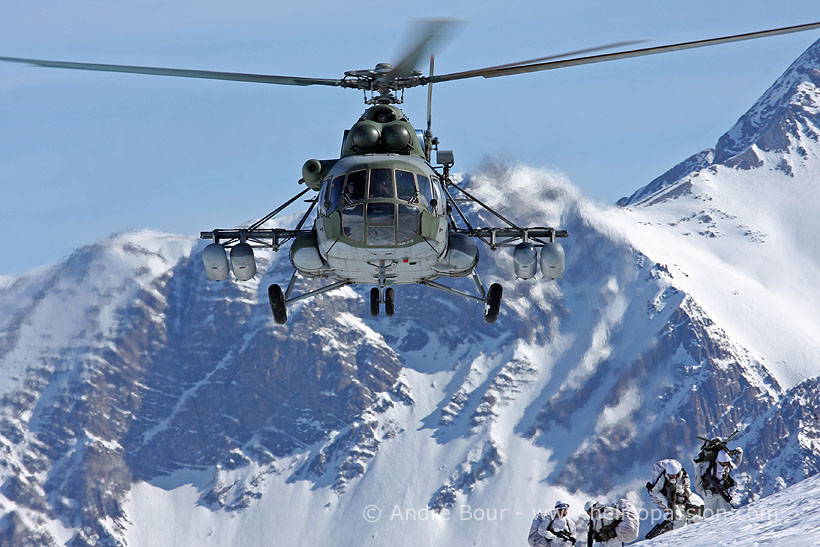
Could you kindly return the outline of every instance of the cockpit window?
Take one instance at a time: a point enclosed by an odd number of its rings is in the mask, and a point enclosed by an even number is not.
[[[391,226],[367,226],[367,244],[370,246],[395,245],[395,227]]]
[[[393,188],[392,169],[375,168],[370,170],[370,181],[369,198],[392,198],[395,196]]]
[[[444,195],[441,188],[440,183],[438,178],[431,178],[431,182],[433,197],[436,200],[437,204],[434,212],[438,212],[440,214],[444,214]]]
[[[429,177],[406,170],[395,170],[387,168],[374,168],[369,170],[359,170],[325,181],[320,196],[324,196],[323,204],[328,204],[327,210],[332,211],[341,209],[343,235],[352,240],[365,243],[369,246],[391,246],[401,242],[409,242],[420,233],[421,207],[430,208],[430,202],[433,198],[440,199],[440,188],[433,187]],[[438,184],[437,178],[432,184]],[[361,200],[365,203],[354,203]],[[396,203],[396,198],[402,201]]]
[[[330,183],[330,178],[326,178],[323,182],[319,192],[319,195],[317,199],[319,210],[319,216],[326,216],[330,204],[327,197],[329,191]]]
[[[393,203],[367,203],[367,224],[395,224],[395,207]]]
[[[412,172],[396,170],[396,182],[398,198],[405,201],[414,202],[418,201],[415,182],[415,178]]]
[[[422,201],[425,208],[430,209],[430,203],[433,197],[429,178],[423,175],[417,175],[419,191],[423,199]]]
[[[363,204],[351,206],[345,208],[342,213],[342,224],[344,234],[351,239],[358,241],[362,241],[364,239]]]
[[[416,207],[405,205],[398,205],[398,241],[406,241],[411,239],[419,232],[420,210]]]
[[[344,190],[344,200],[347,203],[364,199],[365,195],[366,180],[367,170],[362,170],[360,171],[355,171],[348,174],[346,184]]]
[[[341,202],[342,189],[344,185],[344,175],[342,175],[334,178],[330,185],[330,187],[325,200],[330,202],[328,209],[331,212],[337,209]]]

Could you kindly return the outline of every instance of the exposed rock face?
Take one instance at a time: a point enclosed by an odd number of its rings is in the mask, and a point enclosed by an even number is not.
[[[308,308],[284,330],[274,332],[252,289],[230,284],[211,286],[203,282],[198,256],[163,256],[169,269],[150,279],[138,282],[140,268],[102,288],[102,303],[82,283],[130,247],[153,246],[149,236],[138,234],[112,242],[107,249],[85,248],[39,282],[43,289],[15,321],[16,331],[6,332],[8,361],[25,347],[35,347],[25,360],[21,388],[3,394],[2,445],[12,461],[0,490],[9,501],[81,525],[74,543],[116,543],[117,529],[102,523],[123,521],[121,501],[133,482],[182,469],[228,469],[256,461],[263,462],[327,440],[330,432],[345,430],[368,410],[376,415],[394,401],[409,401],[397,376],[402,367],[395,352],[357,320],[347,325],[348,308],[330,303],[319,312]],[[64,291],[90,294],[80,318],[52,317],[45,326],[34,321],[39,308],[60,309]],[[76,322],[80,337],[37,347],[36,340],[65,321]],[[357,432],[340,447],[353,452],[374,442],[369,429],[353,428]],[[353,460],[337,462],[340,479],[349,480],[364,470]],[[322,325],[324,313],[336,316],[334,330]],[[118,303],[109,310],[104,300],[109,296]],[[61,289],[66,278],[71,288]],[[71,313],[71,301],[64,308]]]
[[[440,512],[445,509],[451,509],[455,504],[459,494],[468,495],[480,481],[488,480],[496,475],[504,460],[503,455],[495,444],[490,441],[478,447],[470,453],[467,459],[457,470],[453,472],[446,484],[441,487],[433,496],[428,504],[431,509]]]
[[[707,167],[714,163],[714,149],[709,148],[693,155],[655,179],[647,185],[628,197],[621,198],[616,204],[624,206],[639,202],[648,197],[669,186],[682,178]]]
[[[747,429],[738,441],[745,446],[744,457],[747,466],[741,476],[741,490],[745,499],[756,499],[770,494],[820,472],[820,404],[820,378],[815,377],[798,384],[784,394],[779,402]]]
[[[646,454],[657,453],[659,446],[666,447],[666,456],[686,462],[699,434],[718,435],[750,416],[758,416],[771,407],[780,391],[777,383],[762,366],[729,341],[693,302],[672,290],[667,296],[673,309],[662,329],[656,333],[646,333],[656,340],[631,361],[622,359],[619,355],[610,356],[589,381],[575,390],[568,390],[553,397],[541,411],[531,433],[536,434],[547,444],[553,435],[565,435],[577,428],[576,413],[581,413],[591,398],[600,398],[602,409],[585,443],[572,453],[554,479],[568,488],[603,494],[617,486],[632,473],[632,466],[627,466],[621,474],[610,462],[641,462]],[[589,385],[599,387],[590,394]]]
[[[13,511],[4,515],[0,520],[0,545],[11,547],[30,547],[52,545],[54,541],[48,534],[34,531],[29,528],[22,520],[17,512]]]

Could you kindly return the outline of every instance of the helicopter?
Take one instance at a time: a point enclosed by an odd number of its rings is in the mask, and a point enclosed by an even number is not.
[[[416,69],[422,58],[454,20],[426,20],[424,30],[397,64],[379,63],[372,69],[346,71],[342,78],[317,78],[0,57],[4,61],[47,67],[299,86],[317,85],[361,90],[368,108],[343,135],[338,159],[310,159],[303,164],[299,183],[307,187],[248,227],[202,231],[199,238],[213,241],[202,250],[202,262],[209,279],[223,282],[232,274],[238,281],[249,281],[257,275],[255,248],[268,248],[278,252],[288,242],[293,273],[287,285],[271,284],[267,290],[274,323],[286,324],[288,305],[352,284],[370,285],[369,314],[378,316],[383,305],[387,317],[395,314],[395,286],[420,284],[483,304],[485,322],[494,323],[499,314],[503,290],[498,282],[485,287],[475,270],[479,261],[478,239],[493,251],[512,247],[514,278],[534,279],[539,265],[544,279],[556,280],[565,272],[565,253],[558,239],[569,237],[568,231],[546,226],[519,226],[472,194],[453,178],[454,151],[441,149],[432,131],[432,85],[477,77],[491,78],[616,60],[817,29],[820,22],[674,44],[594,54],[602,50],[619,48],[638,43],[634,41],[614,43],[513,63],[439,75],[434,74],[434,56],[427,75]],[[427,129],[415,128],[401,109],[406,89],[427,86]],[[294,228],[265,228],[266,223],[310,192],[308,207]],[[474,227],[459,202],[479,207],[497,219],[500,226]],[[476,292],[467,292],[442,283],[440,278],[473,278]],[[321,287],[294,294],[299,277],[329,281]],[[315,211],[312,228],[305,226]]]

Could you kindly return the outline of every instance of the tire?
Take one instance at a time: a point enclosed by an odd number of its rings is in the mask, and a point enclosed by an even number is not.
[[[499,313],[503,290],[501,285],[497,283],[493,283],[490,287],[485,302],[487,307],[484,316],[486,322],[491,324],[495,322]]]
[[[275,323],[280,324],[285,324],[287,320],[287,313],[285,299],[281,287],[277,284],[271,284],[268,289],[268,293],[270,305]]]
[[[395,293],[393,288],[386,288],[385,295],[385,312],[388,317],[393,317],[395,310]]]
[[[377,317],[379,314],[379,304],[380,306],[379,298],[379,289],[375,287],[370,289],[370,313],[372,317]]]

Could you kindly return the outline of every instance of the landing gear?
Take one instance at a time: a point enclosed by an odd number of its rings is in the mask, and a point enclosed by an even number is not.
[[[380,303],[379,292],[379,288],[373,287],[370,291],[370,313],[372,317],[377,317],[379,314]]]
[[[501,285],[497,283],[490,285],[489,290],[485,290],[483,285],[480,280],[477,273],[473,271],[472,276],[479,294],[475,295],[447,286],[432,280],[424,280],[420,282],[427,286],[452,294],[463,297],[467,299],[484,305],[484,318],[487,323],[494,323],[498,317],[503,290]]]
[[[382,295],[382,289],[373,286],[370,291],[370,315],[373,317],[378,317],[381,303],[384,302],[385,314],[389,317],[393,317],[395,310],[395,292],[392,287],[383,289],[383,298]]]
[[[274,319],[277,324],[285,324],[287,320],[287,314],[285,298],[281,288],[278,284],[271,284],[268,289],[268,293],[270,305]]]
[[[489,288],[486,299],[486,308],[484,316],[486,322],[491,324],[495,322],[499,313],[503,290],[501,285],[497,283],[493,283]]]
[[[395,298],[394,289],[391,287],[386,289],[385,294],[385,312],[388,317],[392,317],[394,315],[395,307]]]
[[[297,273],[294,272],[285,291],[277,284],[273,284],[269,286],[268,291],[269,300],[274,320],[278,324],[285,324],[287,320],[287,305],[302,300],[337,289],[350,284],[350,281],[340,281],[294,296],[292,295],[297,278]]]

